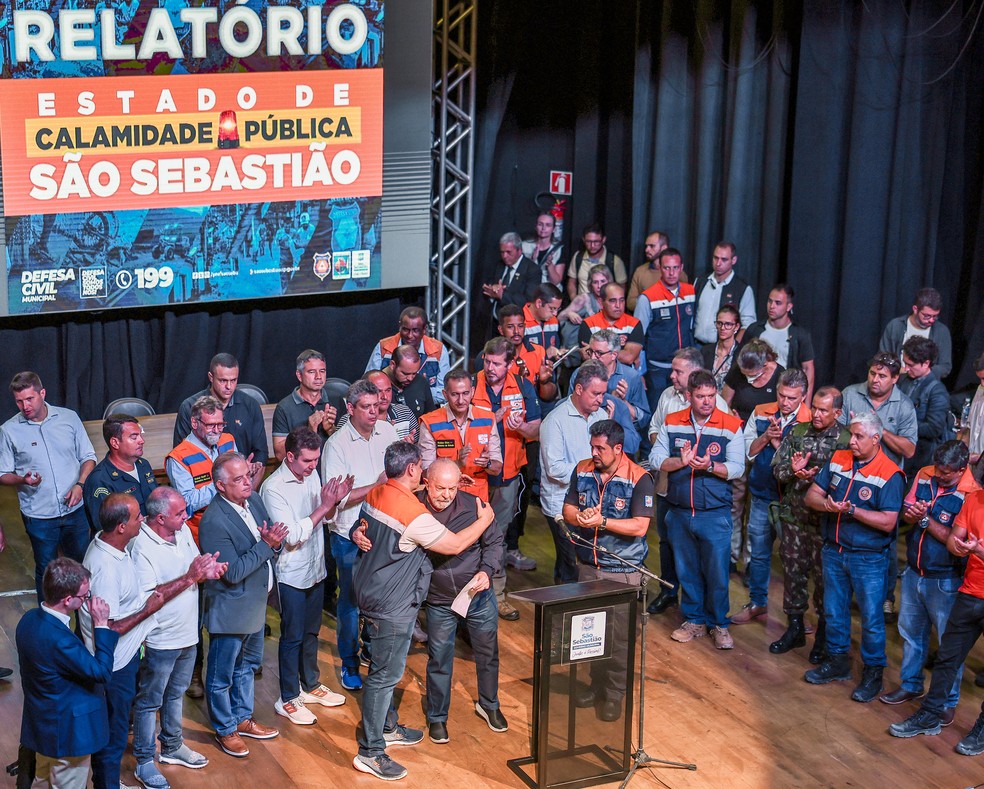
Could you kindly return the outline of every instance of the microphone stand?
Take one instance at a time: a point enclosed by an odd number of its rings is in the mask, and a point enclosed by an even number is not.
[[[649,616],[647,608],[648,600],[648,583],[651,578],[671,590],[674,586],[660,577],[641,564],[637,564],[626,559],[600,545],[585,539],[571,530],[561,514],[554,518],[560,530],[572,543],[591,548],[640,574],[640,589],[642,597],[642,606],[641,617],[642,621],[641,634],[642,644],[640,654],[638,722],[638,741],[636,750],[631,754],[632,766],[618,789],[624,789],[640,767],[650,768],[655,765],[680,768],[696,771],[697,767],[695,763],[680,763],[652,757],[644,749],[643,744],[645,737],[645,669],[647,650],[647,627]],[[605,746],[611,751],[611,746]]]

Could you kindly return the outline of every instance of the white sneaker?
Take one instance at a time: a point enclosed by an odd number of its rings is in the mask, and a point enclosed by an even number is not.
[[[319,704],[326,707],[334,707],[343,705],[346,701],[346,697],[332,691],[321,683],[317,688],[309,692],[302,690],[301,688],[299,698],[304,704]]]
[[[311,725],[317,722],[315,715],[306,708],[303,701],[299,697],[287,702],[278,699],[275,703],[275,710],[278,714],[287,718],[293,723],[300,725]]]

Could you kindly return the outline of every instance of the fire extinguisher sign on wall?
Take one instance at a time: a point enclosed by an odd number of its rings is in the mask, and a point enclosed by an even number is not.
[[[549,190],[552,194],[559,195],[571,195],[572,189],[572,171],[550,171],[550,186]]]

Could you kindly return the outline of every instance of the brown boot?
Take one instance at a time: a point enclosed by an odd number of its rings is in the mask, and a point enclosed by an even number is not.
[[[186,691],[186,695],[190,698],[195,699],[201,699],[204,695],[204,688],[202,680],[202,672],[200,667],[194,669],[190,684]]]

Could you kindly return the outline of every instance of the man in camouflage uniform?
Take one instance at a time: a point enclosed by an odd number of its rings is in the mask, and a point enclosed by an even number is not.
[[[782,636],[768,647],[771,653],[780,654],[805,645],[804,615],[808,606],[808,584],[811,573],[814,581],[814,606],[820,618],[813,646],[809,656],[810,662],[815,665],[821,663],[826,656],[823,608],[823,576],[821,560],[822,539],[820,531],[821,514],[806,507],[804,500],[817,472],[828,462],[835,451],[848,448],[850,433],[838,423],[843,404],[841,392],[833,387],[823,387],[816,392],[812,401],[812,421],[795,426],[782,441],[772,461],[773,471],[780,484],[779,518],[781,523],[780,558],[784,571],[784,610],[789,620],[788,628]]]

